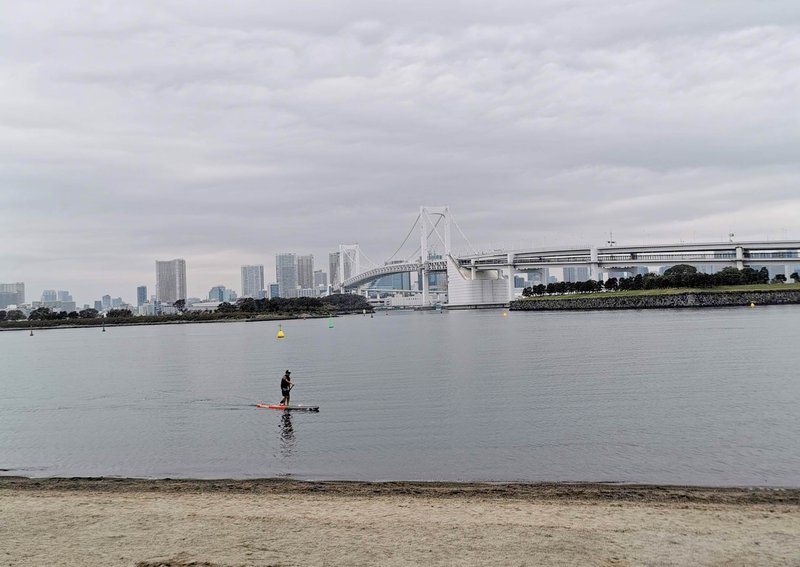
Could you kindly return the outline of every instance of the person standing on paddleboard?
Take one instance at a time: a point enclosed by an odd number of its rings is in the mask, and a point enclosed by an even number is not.
[[[283,397],[279,405],[284,405],[288,406],[290,401],[290,391],[294,385],[290,377],[290,370],[287,369],[284,375],[281,380],[281,392]]]

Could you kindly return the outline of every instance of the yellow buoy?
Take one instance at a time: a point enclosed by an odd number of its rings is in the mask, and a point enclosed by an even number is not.
[[[502,314],[503,317],[507,317],[507,312],[504,311]]]
[[[279,329],[277,334],[277,338],[280,339],[284,338],[285,336],[285,335],[280,324],[279,325]]]
[[[751,302],[750,307],[752,308],[756,307],[755,303]]]

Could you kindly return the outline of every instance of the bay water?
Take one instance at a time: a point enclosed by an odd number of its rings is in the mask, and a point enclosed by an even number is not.
[[[608,481],[705,485],[800,486],[800,305],[748,308],[526,313],[495,310],[378,313],[334,318],[333,329],[324,318],[280,322],[287,338],[276,340],[277,322],[240,322],[96,328],[0,332],[0,474],[32,476],[95,476],[213,478],[288,477],[302,479],[500,481]],[[320,405],[320,413],[283,412],[254,408],[255,403],[280,400],[279,378],[287,368],[293,371],[292,403]]]

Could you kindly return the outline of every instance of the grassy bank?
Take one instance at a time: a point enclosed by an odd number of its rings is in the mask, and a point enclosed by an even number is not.
[[[598,298],[603,299],[626,297],[659,296],[674,295],[694,293],[767,292],[794,291],[800,291],[800,284],[765,284],[722,286],[710,288],[677,288],[661,289],[616,291],[537,296],[519,299],[522,301],[543,301]]]

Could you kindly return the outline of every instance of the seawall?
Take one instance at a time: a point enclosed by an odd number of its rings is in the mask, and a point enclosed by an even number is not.
[[[575,295],[557,299],[524,299],[511,302],[509,310],[522,311],[582,310],[615,309],[647,309],[715,307],[747,306],[752,303],[759,305],[775,305],[800,304],[800,291],[735,292],[720,292],[706,291],[675,294],[653,295],[620,295],[610,294],[606,297],[582,297]]]

